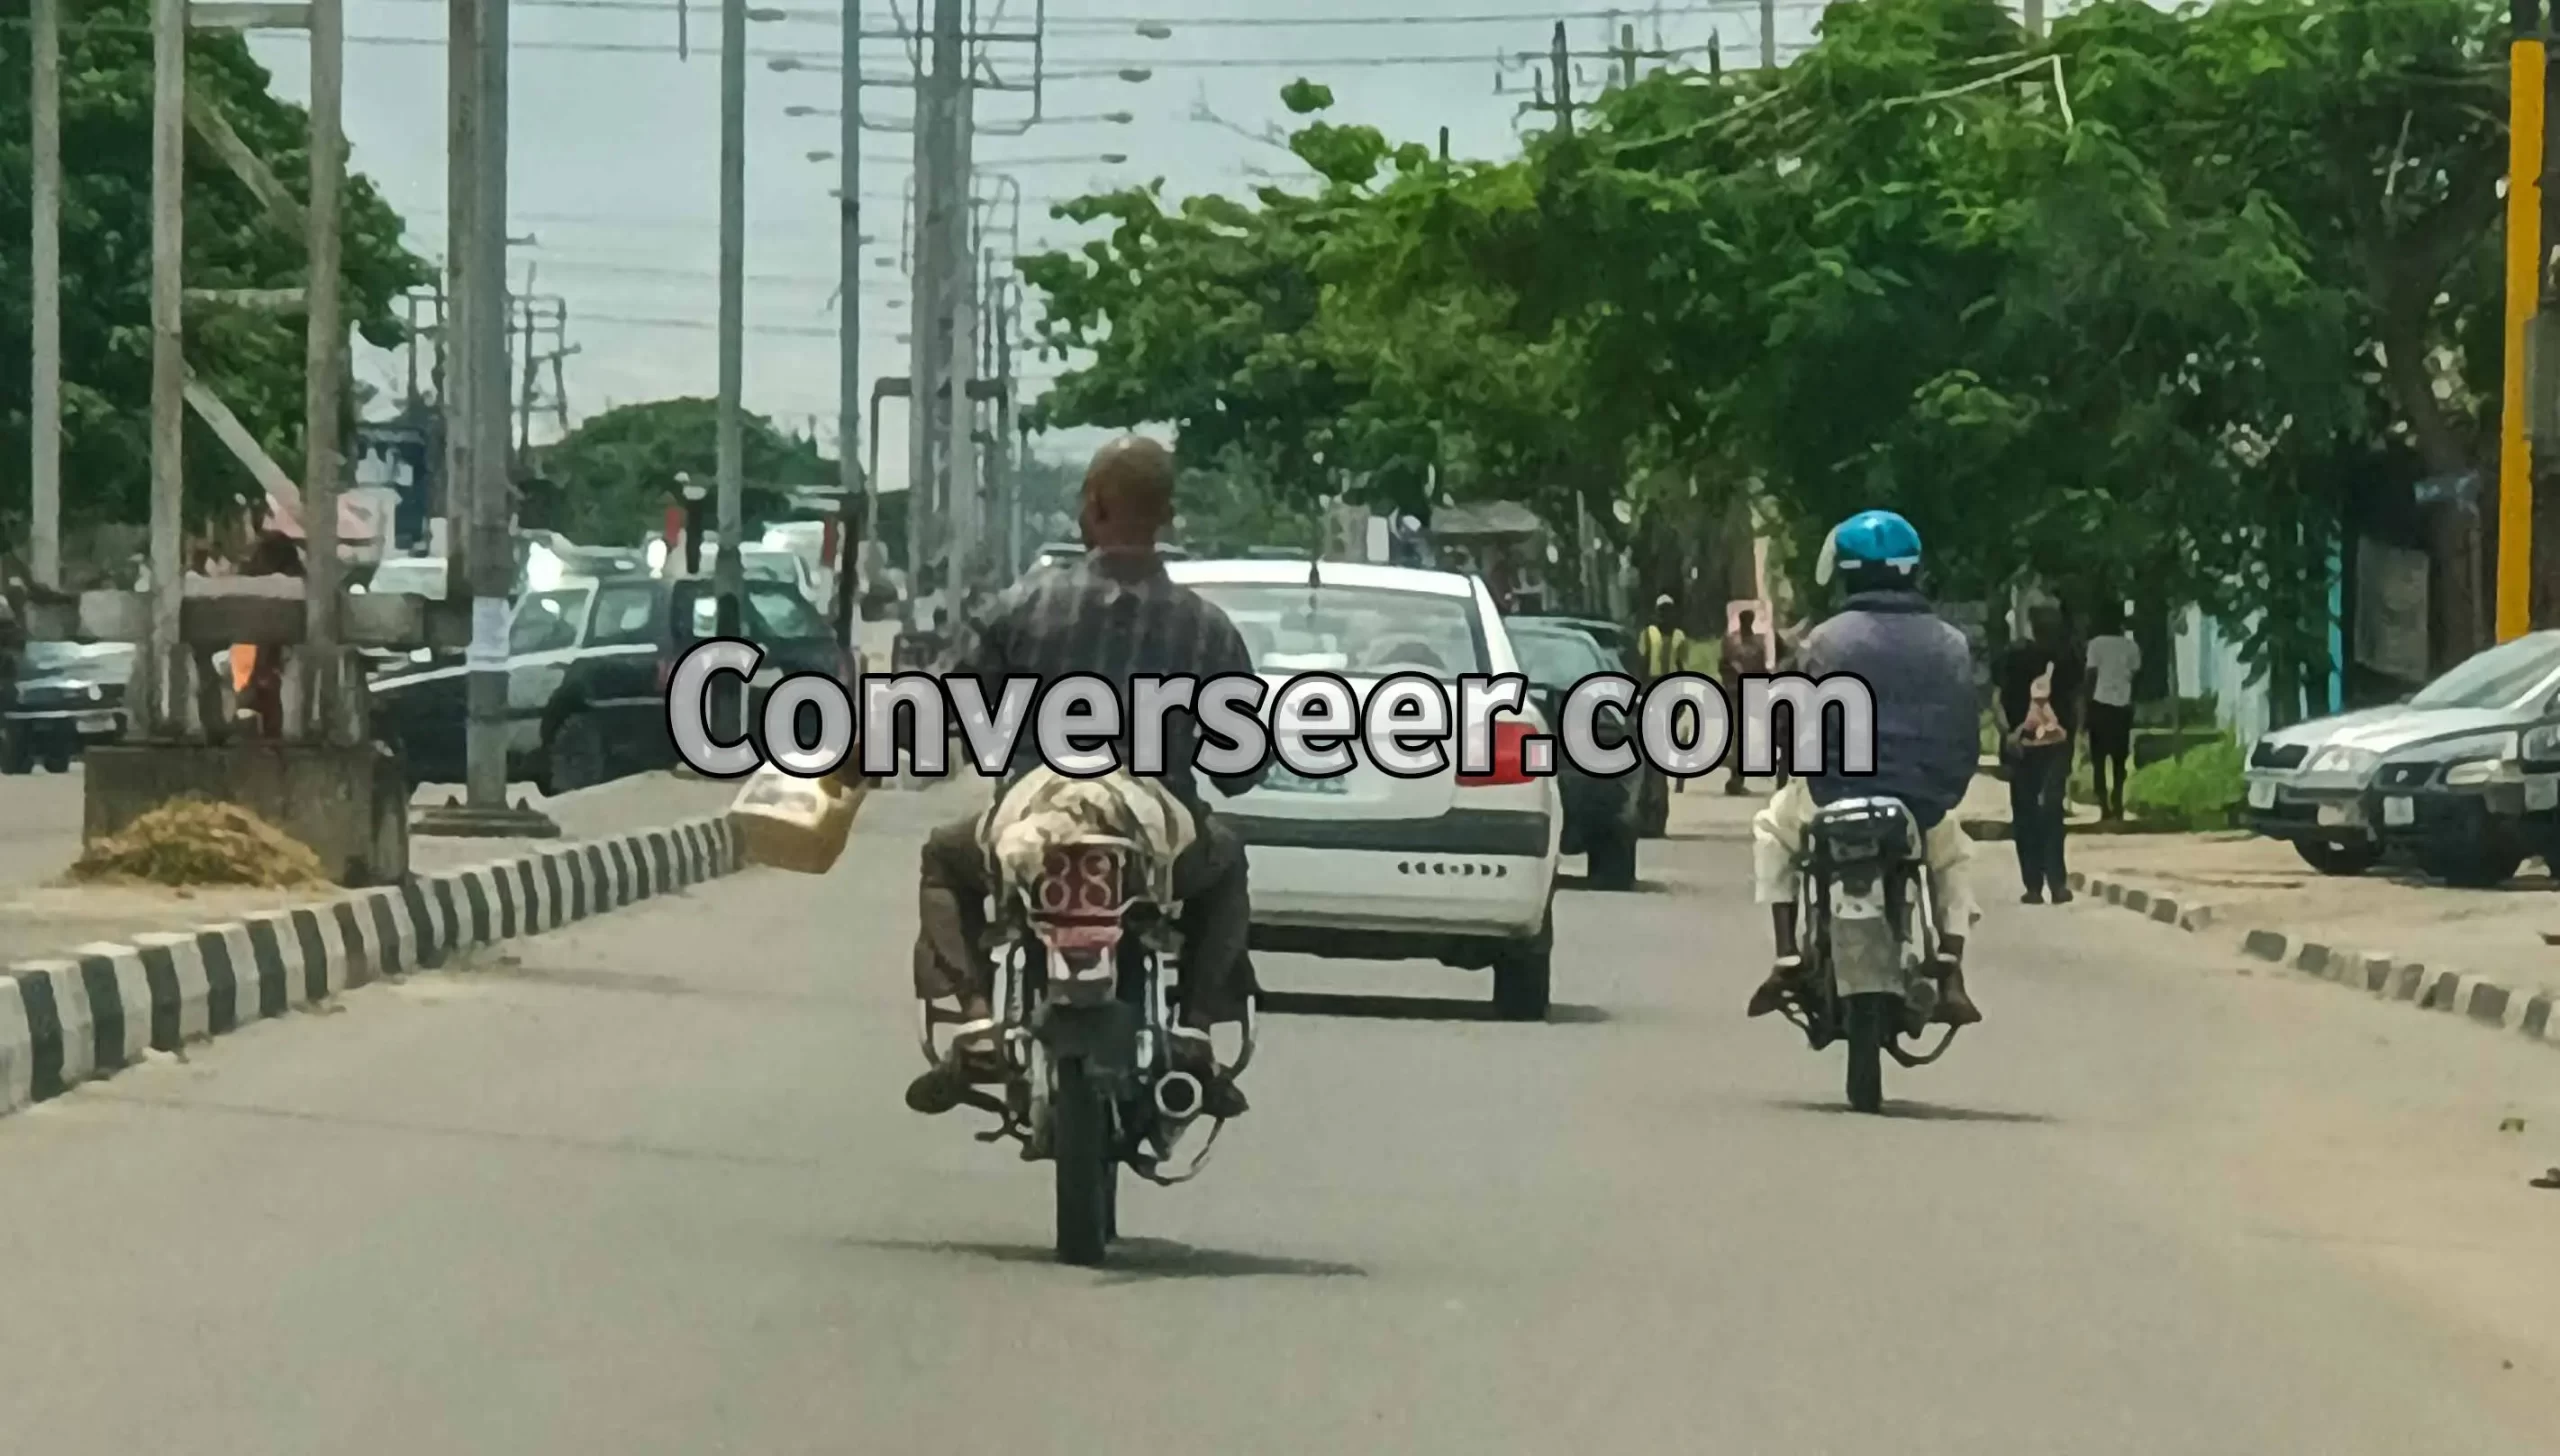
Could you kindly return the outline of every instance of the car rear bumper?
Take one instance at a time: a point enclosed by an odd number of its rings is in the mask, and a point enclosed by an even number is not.
[[[1450,941],[1509,941],[1535,934],[1544,923],[1554,879],[1559,824],[1546,812],[1519,810],[1460,810],[1426,820],[1291,819],[1222,815],[1248,846],[1256,943],[1270,949],[1325,955],[1391,958],[1439,955],[1428,946]],[[1402,939],[1420,943],[1394,950]]]

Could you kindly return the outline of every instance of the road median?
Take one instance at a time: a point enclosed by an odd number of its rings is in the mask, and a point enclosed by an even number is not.
[[[157,930],[78,945],[66,953],[13,962],[0,971],[0,1115],[42,1101],[160,1054],[319,1003],[374,980],[441,968],[474,949],[548,931],[731,873],[741,864],[725,817],[705,816],[522,849],[487,862],[421,873],[396,887],[346,891],[301,904],[255,911],[180,930]]]

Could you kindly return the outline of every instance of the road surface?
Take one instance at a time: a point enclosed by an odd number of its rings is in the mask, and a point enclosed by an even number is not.
[[[1447,999],[1320,999],[1271,1020],[1245,1119],[1195,1186],[1124,1194],[1122,1264],[1096,1273],[1049,1263],[1046,1171],[899,1104],[916,1062],[905,985],[916,836],[955,799],[876,794],[848,863],[823,882],[757,872],[519,947],[516,961],[355,992],[337,1014],[292,1016],[0,1122],[0,1400],[15,1449],[53,1453],[611,1453],[1588,1452],[2514,1453],[2560,1448],[2560,1196],[2524,1184],[2560,1154],[2560,1066],[2546,1049],[2302,979],[2199,962],[2196,942],[2101,906],[2022,911],[1995,893],[1976,982],[1991,1017],[1936,1068],[1888,1076],[1900,1116],[1840,1112],[1840,1062],[1738,1012],[1764,955],[1735,804],[1690,839],[1648,848],[1647,893],[1561,899],[1556,1024],[1503,1026]],[[1270,959],[1269,987],[1416,998],[1480,995],[1466,973]]]

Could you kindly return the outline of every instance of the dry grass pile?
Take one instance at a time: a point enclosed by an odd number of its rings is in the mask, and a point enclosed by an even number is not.
[[[87,883],[145,883],[173,887],[220,885],[283,888],[314,886],[327,882],[323,867],[312,850],[239,805],[190,797],[169,801],[136,819],[123,833],[91,843],[69,873],[72,881]]]

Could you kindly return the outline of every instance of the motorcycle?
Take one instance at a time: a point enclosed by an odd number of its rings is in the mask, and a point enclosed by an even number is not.
[[[1100,1266],[1118,1235],[1118,1184],[1122,1167],[1161,1187],[1188,1182],[1204,1165],[1224,1121],[1213,1117],[1195,1152],[1184,1155],[1205,1105],[1200,1079],[1172,1062],[1179,955],[1176,906],[1160,902],[1144,887],[1165,881],[1140,844],[1119,835],[1083,832],[1043,849],[1038,872],[1011,882],[999,872],[996,921],[995,1037],[1003,1071],[1000,1096],[975,1090],[967,1104],[998,1115],[999,1126],[976,1135],[981,1142],[1019,1141],[1023,1160],[1053,1163],[1056,1258],[1070,1265]],[[923,1002],[921,1042],[928,1061],[942,1062],[935,1028],[962,1020],[954,1009]],[[1241,1050],[1223,1075],[1238,1075],[1251,1059],[1255,1036],[1253,1004],[1246,1001]]]
[[[1837,800],[1816,810],[1799,861],[1800,948],[1804,970],[1782,1010],[1819,1052],[1838,1040],[1847,1043],[1847,1101],[1856,1112],[1875,1113],[1882,1107],[1883,1056],[1889,1055],[1905,1069],[1927,1065],[1942,1056],[1958,1028],[1948,1025],[1934,1048],[1922,1054],[1902,1045],[1925,1034],[1937,1007],[1938,921],[1920,850],[1921,832],[1907,805],[1889,797]]]

